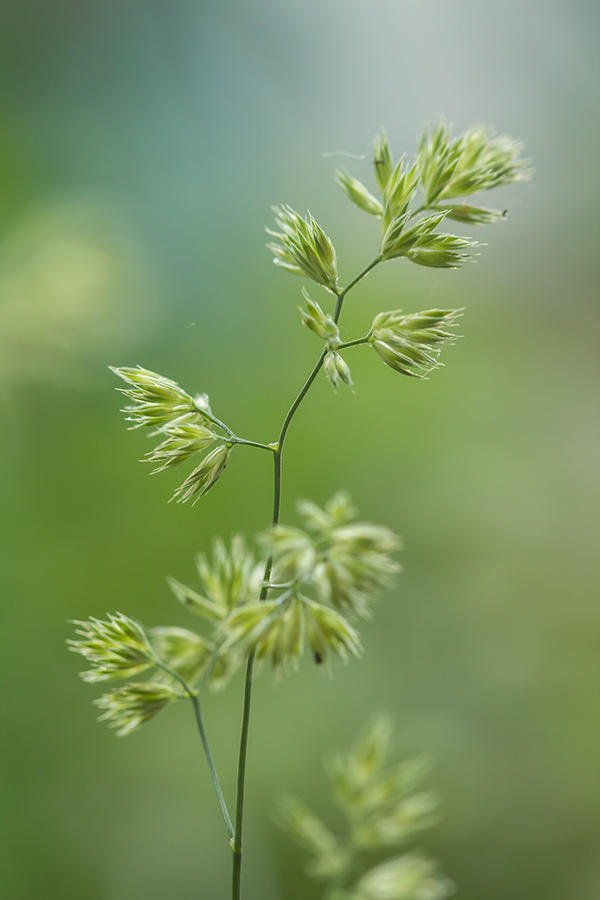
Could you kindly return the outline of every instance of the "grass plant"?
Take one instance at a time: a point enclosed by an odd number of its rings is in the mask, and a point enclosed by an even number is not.
[[[294,416],[322,370],[335,390],[354,386],[348,360],[362,345],[396,373],[422,380],[438,368],[443,347],[454,342],[461,309],[393,310],[377,313],[367,334],[343,341],[338,326],[348,294],[376,267],[394,259],[425,267],[455,269],[473,261],[477,241],[446,231],[451,220],[478,227],[504,219],[505,212],[465,202],[473,194],[530,177],[520,143],[478,125],[457,138],[443,120],[423,133],[415,158],[394,160],[384,131],[375,138],[373,149],[375,193],[346,171],[337,171],[337,183],[353,205],[379,223],[381,237],[377,253],[345,287],[339,283],[336,248],[310,212],[303,216],[287,205],[274,207],[275,223],[268,246],[277,266],[315,284],[319,299],[302,286],[300,319],[320,343],[316,362],[286,413],[275,441],[265,443],[241,437],[214,414],[206,393],[190,394],[171,379],[141,367],[114,367],[128,401],[125,411],[131,429],[146,428],[159,443],[146,455],[156,474],[193,460],[195,465],[171,499],[195,503],[216,485],[238,447],[258,447],[271,457],[273,465],[273,512],[269,529],[257,537],[255,550],[240,536],[214,540],[211,554],[197,556],[198,584],[191,588],[171,578],[171,591],[199,626],[195,630],[172,627],[147,628],[120,613],[76,623],[78,636],[68,644],[90,664],[81,677],[90,683],[123,678],[128,682],[96,699],[102,718],[120,737],[131,733],[172,703],[182,700],[191,703],[232,851],[231,900],[241,900],[246,765],[254,681],[259,668],[268,664],[277,675],[297,669],[305,655],[324,668],[362,656],[360,623],[371,616],[374,594],[388,587],[401,569],[395,557],[402,543],[387,527],[360,521],[348,494],[338,490],[323,508],[308,500],[298,502],[299,525],[280,522],[283,453]],[[309,873],[323,883],[327,900],[443,900],[454,888],[427,855],[406,845],[436,819],[436,798],[419,787],[426,768],[421,761],[390,764],[391,723],[380,717],[365,730],[347,755],[333,761],[329,773],[334,794],[346,822],[344,834],[336,834],[301,801],[290,797],[280,806],[279,821],[309,853]],[[202,716],[202,691],[222,690],[240,667],[246,668],[235,803],[232,813],[222,792]]]

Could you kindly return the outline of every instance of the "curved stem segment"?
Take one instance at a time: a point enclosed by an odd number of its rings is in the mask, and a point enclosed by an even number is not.
[[[246,767],[252,692],[252,685],[255,657],[253,652],[248,659],[245,678],[243,714],[238,765],[235,829],[235,836],[233,842],[233,869],[232,900],[241,900],[242,844]],[[271,448],[274,452],[274,482],[272,528],[279,523],[281,505],[282,455],[287,433],[295,413],[312,385],[322,366],[327,352],[325,348],[285,416],[277,445]],[[337,325],[340,317],[345,296],[361,280],[382,260],[379,255],[349,283],[347,287],[338,291],[336,306],[333,318]],[[266,563],[260,600],[265,601],[268,592],[273,559],[270,555]]]
[[[203,721],[202,713],[199,698],[197,694],[192,694],[190,698],[193,704],[196,721],[209,769],[221,811],[229,835],[230,843],[233,845],[235,833],[223,794],[220,785],[209,744]]]
[[[179,682],[188,697],[192,702],[194,709],[195,717],[203,748],[221,811],[229,835],[230,843],[234,838],[234,830],[217,774],[206,731],[204,725],[198,693],[190,687],[180,674],[155,656],[154,661],[157,666]]]

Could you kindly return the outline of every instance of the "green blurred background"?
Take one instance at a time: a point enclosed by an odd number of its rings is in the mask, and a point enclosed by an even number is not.
[[[349,356],[357,391],[334,394],[321,377],[293,424],[285,460],[284,518],[293,521],[296,496],[324,501],[339,487],[349,488],[363,515],[404,535],[403,574],[364,631],[367,657],[327,678],[306,660],[300,675],[273,687],[266,672],[257,685],[251,735],[245,880],[247,900],[314,900],[321,892],[303,876],[302,861],[269,819],[279,792],[291,788],[327,813],[321,759],[348,744],[374,710],[388,709],[396,721],[399,753],[432,752],[438,762],[429,784],[444,798],[444,820],[427,841],[466,900],[596,900],[600,894],[600,756],[599,425],[598,194],[599,8],[590,0],[407,3],[402,0],[194,0],[4,0],[0,5],[0,402],[2,406],[2,732],[3,823],[2,896],[14,900],[214,900],[228,896],[229,853],[189,711],[182,704],[123,741],[95,722],[91,689],[75,676],[82,664],[65,650],[69,619],[121,610],[149,624],[191,624],[166,589],[165,575],[194,581],[193,557],[217,533],[257,533],[269,523],[271,471],[265,454],[240,447],[218,487],[194,508],[167,504],[180,472],[150,478],[136,460],[148,449],[140,432],[126,433],[110,365],[144,365],[212,397],[213,407],[239,434],[273,441],[286,408],[315,359],[319,343],[298,321],[300,280],[274,268],[263,245],[272,202],[310,209],[337,244],[343,282],[369,261],[377,246],[377,226],[353,208],[333,183],[334,150],[367,155],[374,131],[385,124],[396,153],[413,152],[422,124],[444,114],[460,130],[480,120],[524,140],[536,170],[534,182],[504,190],[489,204],[511,209],[508,222],[476,231],[484,246],[478,265],[453,273],[389,263],[354,292],[344,315],[348,338],[362,332],[380,309],[467,306],[459,344],[445,352],[446,368],[419,384],[395,374],[362,347]],[[224,695],[206,699],[206,717],[226,791],[232,794],[240,715],[241,679]],[[357,177],[370,180],[369,159],[344,161]]]

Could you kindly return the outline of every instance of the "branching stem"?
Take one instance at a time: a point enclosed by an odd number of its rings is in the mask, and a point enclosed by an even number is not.
[[[251,653],[247,661],[244,692],[244,703],[238,765],[235,829],[235,835],[233,841],[233,867],[232,900],[241,900],[242,843],[246,769],[255,654]],[[272,528],[279,523],[281,505],[282,455],[288,430],[295,414],[322,367],[327,351],[324,349],[300,391],[293,402],[284,419],[277,444],[270,447],[274,453],[274,480]],[[346,287],[338,291],[336,306],[333,318],[337,325],[340,317],[344,300],[349,291],[357,284],[382,260],[378,255],[374,260],[359,273]],[[260,600],[264,602],[268,593],[273,559],[271,554],[266,561]],[[361,339],[358,343],[363,343],[365,339]]]

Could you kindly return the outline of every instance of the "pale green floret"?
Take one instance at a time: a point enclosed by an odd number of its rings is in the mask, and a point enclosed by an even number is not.
[[[502,211],[481,207],[477,207],[463,203],[456,204],[445,204],[439,207],[440,211],[444,211],[449,219],[467,224],[481,225],[482,224],[491,224],[506,218],[507,214],[506,210]]]
[[[336,391],[340,381],[344,383],[352,389],[353,383],[350,368],[340,354],[335,351],[329,351],[325,357],[323,365],[325,373],[327,377]]]
[[[132,429],[143,427],[160,427],[186,414],[196,414],[196,420],[202,424],[208,424],[208,420],[197,406],[195,400],[173,381],[139,366],[132,368],[120,368],[110,367],[113,372],[129,384],[131,388],[120,390],[137,405],[125,407],[122,411],[129,414],[127,420],[133,422]],[[210,412],[207,395],[198,395],[206,398],[206,410]]]
[[[338,327],[330,314],[325,314],[319,304],[311,298],[304,287],[302,292],[306,305],[305,309],[299,308],[304,324],[319,337],[325,341],[330,349],[336,349],[341,343]]]
[[[361,210],[369,214],[379,217],[383,214],[383,207],[380,201],[372,195],[364,185],[344,170],[336,170],[336,181],[348,198]]]
[[[425,130],[420,142],[417,160],[421,179],[425,193],[425,205],[431,207],[441,200],[466,196],[478,191],[529,179],[531,172],[528,161],[519,157],[524,145],[507,136],[496,136],[493,129],[483,126],[474,126],[459,138],[451,138],[451,128],[443,121],[439,121],[430,134]]]
[[[210,446],[216,440],[224,440],[223,436],[212,431],[209,425],[213,422],[231,437],[233,433],[211,413],[208,394],[198,394],[193,398],[172,381],[140,367],[113,369],[116,374],[132,385],[131,389],[122,391],[138,404],[125,408],[124,412],[130,413],[129,420],[135,422],[132,427],[153,426],[156,430],[151,434],[160,436],[164,439],[155,449],[147,454],[147,461],[161,464],[150,473],[155,474],[178,465]],[[227,462],[232,445],[225,442],[209,453],[199,465],[176,491],[172,499],[183,502],[197,495],[197,499],[205,494],[219,478]]]
[[[146,455],[148,462],[158,462],[162,464],[150,474],[155,474],[178,465],[186,461],[192,456],[210,446],[218,437],[213,431],[194,421],[194,417],[185,416],[163,426],[160,433],[166,436],[166,440]]]
[[[211,642],[200,635],[187,629],[175,627],[155,627],[150,632],[150,638],[156,656],[170,668],[174,670],[189,684],[195,683],[200,677],[205,669],[214,648]],[[168,679],[172,683],[172,677],[165,673],[161,673],[161,680]]]
[[[80,653],[93,667],[81,674],[82,679],[88,682],[95,682],[122,677],[132,677],[154,665],[154,655],[148,639],[143,629],[138,623],[121,613],[113,615],[109,614],[107,621],[91,618],[87,621],[76,621],[72,623],[80,627],[75,631],[83,640],[69,640],[70,649],[74,652]]]
[[[411,216],[407,213],[392,221],[383,236],[381,250],[382,259],[387,260],[402,257],[410,250],[419,246],[442,221],[446,214],[442,212],[424,217],[415,225],[404,231],[404,228]]]
[[[417,247],[407,252],[406,257],[411,261],[417,264],[431,267],[444,268],[457,268],[467,263],[475,261],[471,254],[460,252],[478,246],[478,243],[469,239],[450,234],[431,233],[420,238]]]
[[[385,192],[388,182],[394,168],[386,132],[382,129],[380,133],[375,136],[373,144],[373,161],[376,181],[382,194]]]
[[[126,736],[159,713],[172,700],[181,699],[181,695],[167,684],[148,682],[127,684],[126,685],[93,701],[93,703],[105,712],[99,717],[99,721],[106,721],[109,727],[115,729],[117,737]]]
[[[416,163],[410,168],[404,164],[404,159],[400,159],[390,176],[389,180],[384,191],[384,211],[382,223],[384,234],[393,221],[405,215],[418,187],[419,181],[419,175]]]
[[[402,374],[422,378],[439,365],[439,357],[443,344],[454,341],[457,335],[445,329],[455,327],[457,318],[462,314],[462,310],[431,310],[406,315],[400,310],[377,314],[373,321],[368,340],[375,351],[386,364]]]
[[[207,493],[214,485],[220,477],[226,467],[231,449],[231,444],[222,444],[207,455],[200,464],[175,492],[172,498],[179,502],[185,502],[195,496],[195,502]]]
[[[267,245],[273,254],[275,264],[283,267],[296,274],[303,274],[335,293],[337,286],[337,266],[335,250],[331,242],[309,212],[304,219],[289,206],[284,205],[280,207],[273,207],[276,217],[276,224],[280,231],[266,231],[278,240]]]

